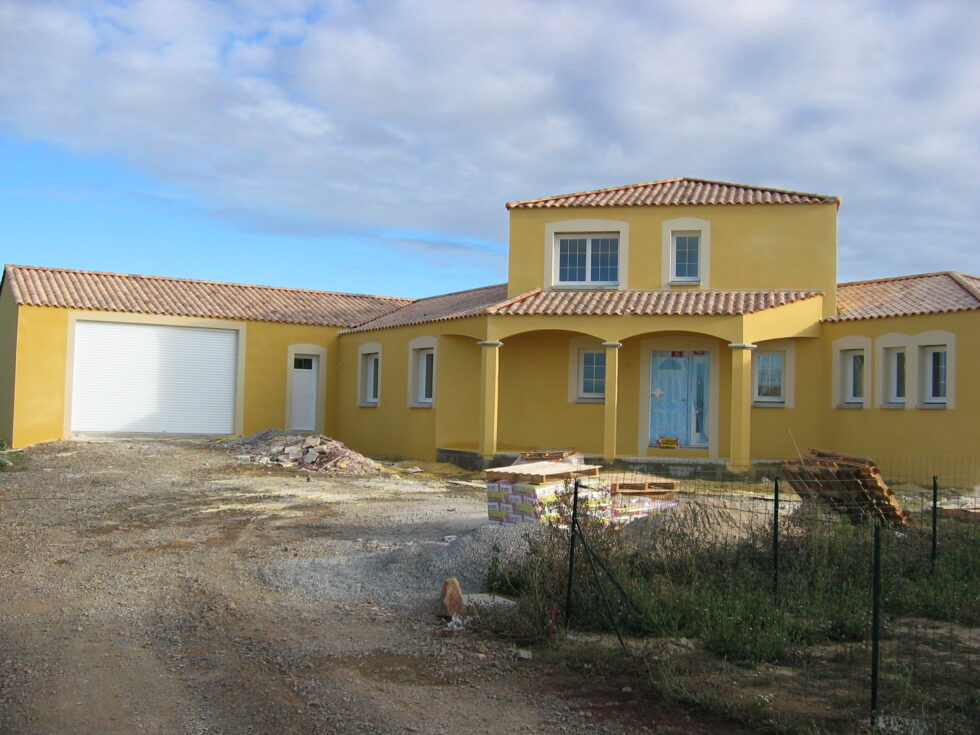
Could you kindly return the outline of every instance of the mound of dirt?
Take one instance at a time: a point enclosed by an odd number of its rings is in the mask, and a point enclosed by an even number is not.
[[[382,465],[347,447],[343,443],[323,435],[290,433],[277,429],[267,429],[248,436],[220,441],[219,446],[236,455],[237,459],[287,468],[299,468],[309,471],[356,475],[376,474],[386,471]]]

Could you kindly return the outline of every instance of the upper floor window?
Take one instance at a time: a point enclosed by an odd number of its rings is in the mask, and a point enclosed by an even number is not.
[[[619,281],[619,238],[617,234],[601,233],[597,234],[563,234],[556,237],[557,285],[617,285]]]
[[[677,286],[698,286],[704,289],[710,288],[711,252],[711,221],[694,217],[679,217],[662,221],[661,262],[661,288],[668,289]]]
[[[700,268],[700,245],[701,233],[694,231],[674,231],[672,235],[672,264],[671,281],[677,283],[699,283],[701,279]]]
[[[945,404],[947,400],[947,348],[943,346],[930,346],[923,348],[923,360],[924,366],[922,399],[925,404]]]

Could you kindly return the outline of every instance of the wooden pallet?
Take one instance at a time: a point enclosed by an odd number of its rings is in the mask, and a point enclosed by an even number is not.
[[[614,495],[618,494],[631,497],[641,496],[666,500],[674,499],[674,481],[663,478],[640,482],[611,482],[609,491]]]
[[[894,525],[910,525],[913,521],[911,514],[904,510],[894,491],[887,486],[876,463],[869,458],[852,456],[812,448],[800,461],[788,461],[782,463],[780,474],[792,487],[802,499],[820,502],[855,522],[877,520]]]
[[[543,449],[539,450],[531,450],[520,453],[518,462],[523,463],[546,461],[561,461],[570,457],[577,452],[573,449]]]
[[[599,465],[571,464],[551,461],[549,462],[539,462],[503,467],[491,468],[486,470],[486,477],[487,481],[500,480],[515,482],[543,483],[588,476],[598,475],[600,469]]]

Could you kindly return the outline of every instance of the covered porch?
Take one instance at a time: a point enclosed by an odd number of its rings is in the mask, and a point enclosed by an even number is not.
[[[487,464],[494,456],[539,447],[570,447],[608,462],[688,461],[710,463],[734,472],[745,471],[752,462],[753,349],[766,340],[814,338],[819,331],[820,299],[809,299],[730,314],[504,314],[487,317],[485,337],[469,344],[479,351],[479,404],[475,453]]]

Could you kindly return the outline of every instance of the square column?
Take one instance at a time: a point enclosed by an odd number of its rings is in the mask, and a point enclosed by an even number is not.
[[[605,382],[604,405],[603,456],[606,462],[611,463],[616,459],[617,433],[618,401],[618,358],[619,350],[623,345],[619,342],[604,342],[605,354]]]
[[[729,461],[728,468],[735,471],[748,469],[751,465],[750,448],[752,382],[752,352],[757,346],[753,344],[732,343],[728,345],[731,350],[731,378],[730,403],[731,415]]]
[[[498,408],[499,386],[499,349],[503,343],[499,341],[486,340],[476,343],[482,348],[481,365],[481,390],[480,407],[481,425],[479,445],[479,449],[481,456],[488,458],[496,454],[497,448]]]

